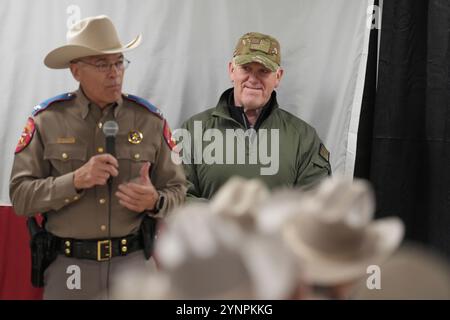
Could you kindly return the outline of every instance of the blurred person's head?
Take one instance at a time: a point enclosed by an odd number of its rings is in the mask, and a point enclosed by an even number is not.
[[[363,180],[352,180],[336,177],[323,181],[314,191],[309,191],[310,198],[307,202],[303,196],[303,205],[299,208],[300,214],[294,216],[284,225],[282,233],[289,245],[303,262],[305,280],[314,289],[321,289],[318,293],[333,299],[343,299],[348,297],[351,284],[365,275],[369,266],[378,265],[391,254],[399,245],[403,237],[403,223],[397,218],[388,218],[373,220],[374,208],[374,197],[371,187]]]
[[[266,185],[259,179],[245,179],[238,176],[234,176],[229,179],[218,191],[213,197],[210,202],[210,207],[212,212],[237,223],[240,227],[256,230],[256,218],[259,213],[260,204],[262,203],[270,197],[270,192]]]
[[[325,180],[314,188],[306,191],[294,190],[285,190],[278,192],[260,207],[257,222],[260,229],[270,233],[281,233],[289,246],[296,254],[301,262],[304,280],[311,288],[310,298],[320,298],[343,299],[348,297],[353,283],[365,275],[369,266],[379,264],[395,250],[403,238],[403,223],[397,218],[389,218],[373,220],[375,205],[374,194],[368,183],[362,180],[352,180],[336,176]]]
[[[160,274],[152,279],[144,280],[133,289],[130,285],[128,292],[134,290],[130,297],[137,299],[271,299],[284,299],[292,297],[297,289],[297,280],[298,268],[296,259],[280,238],[275,236],[262,235],[243,228],[234,220],[225,218],[219,214],[214,214],[208,204],[191,204],[175,211],[167,223],[165,230],[160,236],[156,245],[155,251],[161,270]]]

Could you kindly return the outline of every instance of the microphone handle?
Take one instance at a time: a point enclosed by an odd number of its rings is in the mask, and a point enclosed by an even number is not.
[[[115,136],[107,136],[106,139],[106,153],[108,153],[115,157]],[[108,179],[108,184],[109,190],[111,190],[112,184],[112,177],[111,175]]]
[[[115,136],[107,136],[106,139],[106,153],[108,153],[115,157]]]

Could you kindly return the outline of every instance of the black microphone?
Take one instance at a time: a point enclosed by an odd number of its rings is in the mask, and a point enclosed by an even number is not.
[[[106,138],[106,153],[108,153],[114,156],[115,156],[115,138],[119,130],[119,127],[116,121],[111,120],[106,122],[105,122],[103,126],[103,132]]]
[[[119,127],[116,121],[111,120],[106,122],[105,122],[103,126],[103,132],[105,136],[106,140],[106,153],[108,153],[115,157],[115,138],[119,130]],[[111,189],[112,179],[111,175],[108,180],[108,184],[110,189]]]

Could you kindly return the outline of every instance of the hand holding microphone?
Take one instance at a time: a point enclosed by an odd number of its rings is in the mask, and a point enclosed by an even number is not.
[[[116,177],[118,174],[118,162],[115,156],[115,137],[119,129],[118,124],[114,121],[107,121],[103,126],[103,131],[106,138],[106,154],[97,155],[90,158],[88,162],[74,172],[74,185],[77,190],[86,189],[98,185],[105,185],[111,177]]]

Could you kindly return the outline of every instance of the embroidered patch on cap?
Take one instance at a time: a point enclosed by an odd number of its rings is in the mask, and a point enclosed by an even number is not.
[[[34,135],[35,129],[35,124],[33,118],[29,117],[21,135],[18,143],[15,150],[15,154],[19,153],[27,147],[31,141]]]

